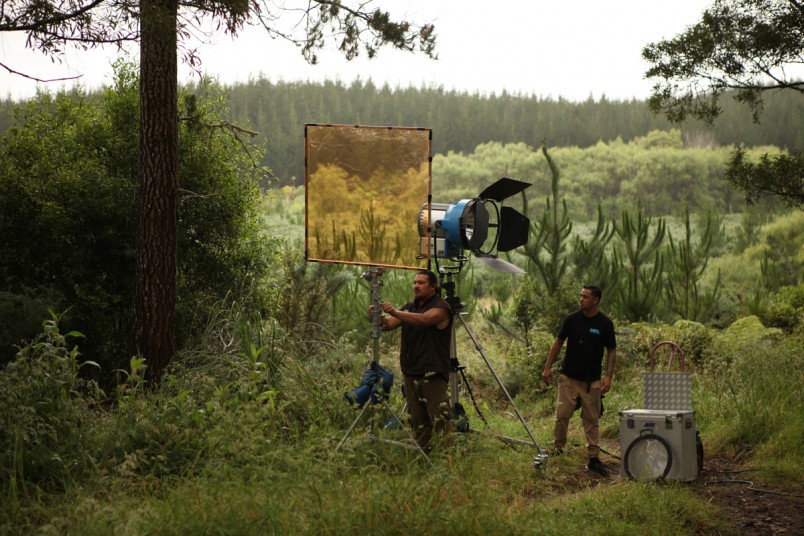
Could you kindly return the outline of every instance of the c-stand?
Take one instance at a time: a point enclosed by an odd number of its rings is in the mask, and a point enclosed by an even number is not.
[[[347,399],[351,401],[349,394],[354,394],[353,403],[362,403],[361,410],[337,446],[335,452],[339,450],[359,422],[369,406],[382,402],[387,410],[393,415],[393,419],[405,429],[414,447],[404,442],[378,438],[369,430],[369,440],[392,444],[408,448],[415,448],[432,465],[428,456],[418,444],[410,431],[404,426],[404,422],[393,409],[388,402],[391,385],[393,381],[393,374],[383,368],[379,364],[379,339],[382,331],[381,320],[382,311],[381,307],[380,290],[385,269],[381,268],[370,269],[362,274],[361,278],[371,282],[371,295],[373,312],[372,319],[372,360],[368,370],[364,374],[364,382],[361,387],[352,392],[346,394]],[[357,391],[365,386],[365,392],[358,395]],[[372,380],[368,382],[365,381],[368,376]],[[362,396],[367,397],[363,401]]]
[[[462,312],[463,306],[460,297],[455,294],[456,285],[451,276],[459,274],[465,261],[458,259],[458,266],[439,266],[440,285],[446,293],[445,299],[450,305],[453,317],[450,350],[450,397],[455,427],[459,432],[467,432],[482,433],[477,430],[470,429],[469,422],[464,409],[459,400],[459,390],[460,386],[458,378],[459,373],[475,407],[484,424],[489,425],[479,409],[464,371],[466,367],[460,364],[457,354],[456,323],[455,319],[460,321],[498,385],[505,395],[529,437],[530,441],[494,434],[490,435],[509,445],[523,445],[532,447],[538,451],[533,461],[536,468],[545,468],[548,458],[547,454],[539,445],[509,393],[489,361],[482,347],[475,337],[463,317],[466,313]]]

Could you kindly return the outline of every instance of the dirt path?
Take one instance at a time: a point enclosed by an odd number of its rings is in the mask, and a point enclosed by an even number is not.
[[[754,486],[751,480],[751,472],[728,459],[718,458],[705,461],[701,484],[697,485],[696,489],[704,499],[722,508],[732,523],[738,534],[755,536],[778,535],[797,535],[804,534],[804,487],[800,481],[789,489],[782,490],[760,485]]]
[[[733,526],[736,534],[747,536],[783,536],[804,535],[804,482],[800,481],[784,489],[752,483],[752,470],[731,459],[721,458],[705,459],[700,482],[690,486],[706,501],[720,507]],[[624,478],[618,473],[620,461],[613,455],[604,456],[606,464],[613,470],[609,477],[590,476],[583,468],[570,478],[579,485],[591,478],[598,480],[602,484],[618,481]],[[610,453],[618,453],[618,445],[613,441],[602,440],[602,446]]]

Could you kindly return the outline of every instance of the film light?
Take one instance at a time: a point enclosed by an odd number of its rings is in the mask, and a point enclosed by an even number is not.
[[[451,204],[439,203],[426,203],[420,208],[418,228],[420,239],[420,256],[429,256],[439,258],[455,258],[463,256],[463,251],[467,250],[480,259],[496,259],[495,251],[509,251],[527,243],[530,222],[528,218],[511,207],[498,206],[506,199],[524,190],[531,184],[503,177],[480,193],[478,197],[471,199],[463,199]],[[493,268],[499,269],[500,262],[491,263]]]

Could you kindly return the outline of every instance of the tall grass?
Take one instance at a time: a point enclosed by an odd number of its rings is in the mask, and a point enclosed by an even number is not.
[[[783,338],[777,330],[763,328],[756,318],[749,318],[728,329],[721,335],[721,339],[730,339],[731,345],[721,342],[717,362],[709,366],[716,372],[705,375],[696,392],[700,402],[702,426],[707,430],[711,447],[719,451],[731,452],[743,457],[750,457],[757,464],[767,468],[767,477],[780,482],[797,482],[800,478],[800,468],[804,461],[804,447],[801,442],[804,420],[800,412],[804,402],[801,386],[804,381],[804,339],[801,334]],[[737,337],[738,330],[742,330],[743,336]],[[753,330],[754,336],[744,337]]]
[[[353,388],[370,356],[363,346],[347,336],[316,347],[300,345],[270,316],[256,315],[231,302],[221,302],[200,342],[176,357],[173,368],[159,387],[143,383],[143,361],[133,358],[112,404],[92,405],[74,389],[62,390],[60,426],[54,436],[64,470],[81,461],[83,470],[51,487],[18,472],[12,457],[3,458],[4,480],[18,474],[16,492],[6,487],[0,517],[0,534],[350,534],[702,534],[727,532],[728,523],[716,507],[702,501],[690,485],[661,485],[601,480],[584,469],[585,448],[570,448],[565,456],[550,460],[545,470],[534,469],[532,448],[509,446],[480,434],[457,434],[454,448],[434,451],[431,466],[416,451],[378,442],[366,442],[366,429],[390,416],[382,405],[373,407],[337,453],[334,449],[357,414],[343,399],[343,392]],[[801,339],[780,337],[780,332],[746,324],[715,337],[698,370],[694,396],[699,423],[708,452],[733,450],[787,462],[765,463],[766,476],[789,479],[801,463],[800,391]],[[463,336],[459,336],[459,352],[491,431],[513,437],[526,437],[479,356]],[[640,403],[643,360],[637,356],[621,365],[613,391],[606,399],[603,434],[612,443],[617,433],[617,410]],[[541,445],[551,440],[553,392],[547,391],[518,398],[519,408]],[[511,348],[492,343],[497,334],[476,332],[497,372],[505,373]],[[21,375],[5,370],[0,377],[6,389],[24,389]],[[30,397],[17,403],[20,411],[43,418],[36,400]],[[657,335],[636,329],[623,343],[637,346]],[[396,345],[383,340],[383,359],[395,369]],[[81,361],[67,346],[44,352]],[[465,399],[473,429],[486,429]],[[392,390],[391,404],[402,412],[399,389]],[[583,438],[579,425],[573,422],[572,437]],[[50,371],[51,361],[44,358],[37,366]],[[406,437],[399,431],[386,433],[397,440]],[[19,492],[21,482],[37,493]],[[73,367],[65,378],[78,378]]]
[[[166,490],[144,494],[120,488],[111,491],[103,500],[84,494],[71,504],[65,503],[49,523],[61,534],[285,534],[667,534],[708,533],[724,526],[723,519],[714,507],[703,505],[688,487],[621,483],[601,489],[589,482],[574,489],[562,490],[567,474],[557,471],[535,472],[522,465],[522,453],[494,443],[488,444],[469,440],[451,453],[435,456],[433,468],[406,450],[374,444],[362,445],[338,455],[312,446],[274,448],[241,467],[230,464],[210,468],[198,477],[173,483]]]

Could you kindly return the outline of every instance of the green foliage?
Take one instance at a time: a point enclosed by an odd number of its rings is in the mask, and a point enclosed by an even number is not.
[[[788,65],[800,64],[804,43],[800,38],[800,30],[804,24],[804,11],[798,3],[775,0],[717,0],[703,15],[702,20],[675,38],[648,45],[643,51],[643,57],[652,65],[645,76],[658,79],[648,103],[653,113],[662,113],[671,121],[681,123],[689,116],[711,124],[722,114],[721,99],[728,95],[749,110],[753,121],[758,123],[765,106],[765,95],[770,91],[788,89],[801,101],[803,82],[787,72]],[[743,151],[737,148],[729,161],[725,179],[742,189],[748,202],[767,196],[774,196],[793,206],[804,205],[804,159],[798,150],[789,155],[763,156],[758,166],[748,162]]]
[[[38,296],[64,295],[63,301],[52,305],[64,308],[71,306],[69,318],[81,322],[94,356],[99,349],[125,338],[124,324],[131,309],[122,310],[127,296],[132,293],[134,232],[136,215],[134,204],[136,137],[120,127],[127,120],[105,112],[83,97],[42,95],[17,111],[17,125],[5,133],[0,150],[0,277],[6,290],[18,294],[25,288],[35,288]]]
[[[678,320],[673,324],[668,336],[669,340],[676,343],[684,351],[687,370],[695,371],[696,367],[702,365],[711,348],[716,333],[714,330],[699,323],[686,320]]]
[[[746,152],[743,148],[736,148],[731,157],[725,179],[741,189],[745,194],[746,202],[750,204],[766,196],[773,196],[792,206],[803,207],[804,203],[804,155],[801,151],[794,151],[790,154],[779,154],[771,155],[767,153],[761,156],[758,163],[754,163],[747,157]]]
[[[29,340],[33,339],[41,330],[41,318],[48,316],[48,311],[56,309],[58,304],[63,300],[63,296],[48,289],[33,290],[23,287],[19,292],[0,291],[0,366],[12,361],[18,350],[18,346]]]
[[[533,277],[528,276],[520,286],[514,296],[512,308],[513,323],[524,341],[529,352],[532,347],[531,335],[533,331],[540,330],[548,333],[557,334],[563,319],[572,309],[577,308],[577,297],[582,285],[572,281],[562,281],[561,285],[550,295],[540,287],[538,281]]]
[[[118,64],[115,82],[98,101],[81,94],[42,95],[17,110],[17,124],[4,133],[0,148],[0,279],[3,291],[18,296],[28,292],[32,301],[48,301],[58,295],[64,299],[48,305],[71,308],[65,322],[81,325],[87,339],[81,343],[81,352],[101,363],[105,374],[120,366],[129,346],[136,246],[138,123],[138,79],[131,65]],[[222,97],[214,86],[199,87],[196,99],[184,98],[184,104],[193,103],[192,118],[183,122],[180,150],[181,163],[178,253],[179,317],[178,339],[181,344],[203,322],[198,305],[217,300],[238,287],[247,287],[267,273],[273,257],[263,231],[256,177],[265,170],[255,168],[248,154],[259,156],[259,151],[221,126],[220,119],[224,111]],[[253,293],[255,308],[261,306],[259,293]]]
[[[787,476],[793,478],[804,458],[799,436],[793,437],[801,428],[800,408],[802,401],[800,385],[802,380],[801,336],[784,339],[780,330],[773,328],[765,328],[756,317],[748,317],[738,321],[714,338],[712,349],[713,358],[718,359],[720,367],[712,370],[704,378],[704,399],[700,403],[713,444],[745,454],[761,444],[770,452],[784,452],[791,463],[787,466],[794,471]]]
[[[615,264],[621,265],[624,276],[624,280],[616,285],[613,290],[616,310],[631,321],[645,320],[656,314],[660,304],[659,300],[662,290],[663,259],[660,249],[666,230],[664,219],[658,219],[652,238],[650,236],[652,218],[644,215],[643,209],[640,205],[634,213],[627,210],[622,211],[621,224],[615,224],[615,231],[619,240],[615,245],[613,253]]]
[[[530,224],[528,241],[523,247],[523,253],[528,259],[528,272],[532,272],[535,267],[542,279],[547,294],[551,295],[556,292],[568,269],[567,243],[572,229],[572,223],[569,219],[566,202],[562,201],[561,215],[559,217],[559,169],[549,154],[544,142],[541,147],[542,152],[549,165],[552,174],[551,185],[551,196],[546,198],[545,209],[540,219]]]
[[[759,318],[755,316],[748,316],[737,320],[721,333],[714,337],[711,347],[704,364],[715,375],[720,371],[731,369],[734,363],[743,359],[747,353],[752,352],[756,358],[765,353],[764,349],[761,354],[756,354],[761,348],[771,346],[774,341],[779,341],[783,336],[782,330],[775,328],[769,328],[764,326]]]
[[[634,138],[632,143],[643,148],[648,149],[661,148],[680,149],[684,149],[684,144],[680,130],[674,128],[667,131],[654,130],[645,135]]]
[[[94,444],[93,437],[96,432],[97,423],[89,405],[105,397],[95,382],[82,379],[78,373],[84,365],[98,366],[92,362],[80,362],[77,348],[68,346],[67,338],[83,337],[79,332],[59,333],[59,317],[51,313],[51,318],[42,324],[43,331],[28,344],[20,348],[16,358],[0,372],[0,406],[4,409],[0,414],[0,472],[3,481],[0,490],[10,505],[16,505],[22,497],[37,493],[38,489],[48,492],[63,490],[76,480],[81,481],[94,467],[96,456],[88,447]]]
[[[524,351],[512,352],[508,359],[508,365],[504,383],[510,394],[520,400],[533,400],[538,395],[543,393],[542,373],[551,347],[555,338],[555,334],[536,329],[528,334],[528,348]]]
[[[668,325],[659,323],[652,323],[639,322],[627,324],[617,328],[617,349],[618,365],[624,367],[631,367],[641,371],[649,370],[649,357],[651,349],[657,344],[663,341],[672,340],[671,329]]]
[[[685,234],[678,242],[674,241],[672,233],[668,232],[669,244],[665,254],[667,261],[666,294],[674,311],[684,319],[701,320],[712,318],[720,286],[720,277],[715,280],[714,288],[708,293],[700,291],[699,283],[706,269],[715,237],[723,232],[721,222],[710,213],[706,213],[701,219],[697,241],[693,242],[689,209],[685,208]]]
[[[766,326],[780,328],[788,332],[801,328],[804,324],[804,285],[784,286],[768,300],[771,302],[763,312],[761,319]]]
[[[614,223],[605,219],[601,208],[598,204],[598,212],[595,230],[588,239],[577,235],[573,236],[570,251],[570,255],[574,269],[575,279],[595,284],[602,289],[609,289],[614,287],[618,277],[618,267],[609,258],[606,254],[607,248],[616,230]]]
[[[517,146],[538,148],[542,139],[550,141],[555,159],[566,162],[557,148],[575,155],[596,149],[597,145],[628,145],[639,137],[646,138],[639,143],[650,145],[652,159],[636,159],[624,152],[609,160],[604,151],[585,162],[596,166],[596,174],[576,173],[577,168],[563,170],[564,182],[588,177],[592,186],[610,169],[618,182],[636,175],[640,165],[654,166],[666,154],[678,153],[676,135],[666,134],[673,125],[663,117],[653,115],[643,100],[615,101],[605,98],[575,102],[532,95],[505,93],[496,95],[460,92],[439,87],[401,88],[375,85],[369,78],[346,84],[336,81],[317,83],[271,80],[267,76],[228,86],[232,122],[247,121],[259,133],[258,142],[270,142],[271,150],[262,162],[271,168],[283,185],[298,184],[303,174],[303,147],[297,134],[305,121],[336,124],[354,124],[357,117],[362,124],[423,126],[433,128],[435,201],[447,201],[467,197],[452,195],[462,181],[472,197],[502,175],[535,182],[532,195],[538,200],[549,193],[549,172],[538,154],[522,155]],[[706,163],[686,186],[700,189],[699,195],[721,205],[743,200],[738,192],[723,195],[722,169],[730,151],[716,148],[729,145],[772,145],[791,148],[804,146],[804,136],[800,128],[804,101],[792,92],[767,95],[762,124],[753,124],[748,114],[734,101],[723,102],[723,120],[710,128],[695,120],[678,125],[681,139],[689,150],[683,152],[697,165]],[[495,149],[486,157],[473,159],[473,164],[459,171],[450,168],[440,158],[454,156],[462,159],[484,145],[504,147],[507,155]],[[684,164],[663,163],[667,180]],[[575,219],[575,198],[568,196],[569,208]],[[587,198],[606,199],[595,192],[587,191]]]
[[[230,297],[212,306],[204,334],[178,356],[159,387],[144,384],[144,360],[131,358],[113,404],[86,410],[91,396],[74,387],[68,397],[53,384],[30,398],[61,392],[57,404],[47,405],[58,433],[61,460],[91,460],[60,486],[37,485],[37,496],[18,492],[15,506],[0,513],[0,527],[5,531],[98,534],[129,531],[170,533],[229,531],[240,533],[348,531],[411,532],[412,528],[467,534],[553,532],[588,533],[591,520],[597,519],[600,533],[642,534],[659,519],[662,532],[704,532],[727,527],[720,516],[686,486],[622,483],[576,484],[581,459],[572,452],[561,458],[552,458],[546,471],[532,471],[531,455],[476,434],[458,434],[453,450],[432,453],[432,467],[414,451],[379,442],[360,442],[365,422],[386,419],[384,408],[372,408],[339,453],[332,450],[356,415],[342,399],[342,392],[353,387],[365,363],[348,338],[334,338],[312,352],[270,317],[262,317],[248,307],[249,297]],[[730,367],[695,369],[694,401],[699,426],[710,455],[732,451],[758,454],[753,463],[771,478],[793,481],[802,458],[800,423],[801,340],[764,327],[755,319],[744,319],[722,333],[695,323],[617,325],[620,359],[613,393],[607,399],[606,433],[615,433],[616,409],[638,402],[648,352],[659,340],[679,341],[693,365],[703,355],[709,360],[730,359]],[[547,444],[552,430],[551,394],[540,385],[541,369],[553,336],[543,330],[533,330],[531,353],[515,344],[507,347],[494,332],[477,333],[490,351],[506,354],[505,376],[540,444]],[[469,357],[470,379],[492,429],[517,437],[518,423],[499,403]],[[76,376],[73,364],[62,374],[37,375],[34,369],[17,369],[12,378],[0,373],[1,396],[37,382]],[[42,354],[77,355],[64,346],[39,346]],[[409,273],[402,273],[400,292],[409,293]],[[397,518],[401,507],[406,513],[404,527]],[[390,403],[401,402],[395,390]]]
[[[795,210],[778,218],[773,222],[765,226],[761,233],[763,244],[757,248],[746,252],[751,258],[764,260],[763,276],[769,287],[774,290],[786,285],[794,285],[800,283],[804,275],[804,211]]]
[[[298,249],[286,247],[282,252],[280,270],[269,284],[269,294],[270,300],[266,308],[270,316],[276,318],[282,328],[303,349],[302,354],[314,352],[330,342],[339,320],[332,313],[332,306],[338,291],[354,279],[354,273],[338,265],[323,263],[307,263]]]
[[[655,113],[661,112],[673,121],[682,122],[689,116],[711,123],[721,114],[720,99],[727,91],[734,90],[733,98],[749,108],[756,122],[764,107],[764,92],[776,89],[800,90],[801,82],[787,76],[786,65],[799,63],[803,45],[798,33],[804,22],[801,6],[794,2],[783,2],[776,0],[717,0],[704,13],[700,21],[674,38],[651,44],[643,48],[643,58],[651,64],[645,77],[658,79],[648,104]],[[774,82],[768,84],[768,77]]]
[[[657,216],[673,214],[687,204],[693,213],[706,211],[727,212],[742,210],[744,203],[739,190],[722,180],[724,163],[730,148],[684,147],[644,144],[636,140],[628,143],[615,139],[608,142],[600,141],[589,147],[551,147],[550,157],[560,164],[562,196],[570,219],[577,222],[595,218],[600,210],[609,217],[633,206],[635,200],[641,202],[646,214]],[[552,172],[537,150],[522,143],[505,145],[493,142],[477,146],[471,154],[455,153],[435,156],[433,164],[433,184],[439,198],[463,198],[473,196],[490,182],[489,177],[515,174],[533,185],[525,191],[531,208],[533,201],[552,196]],[[530,211],[531,221],[538,221],[543,215]],[[753,148],[752,155],[762,150]]]
[[[771,215],[768,211],[766,207],[762,206],[751,205],[743,212],[740,227],[736,236],[734,247],[735,253],[741,253],[751,246],[755,245],[760,239],[759,234],[763,226],[771,219]]]

